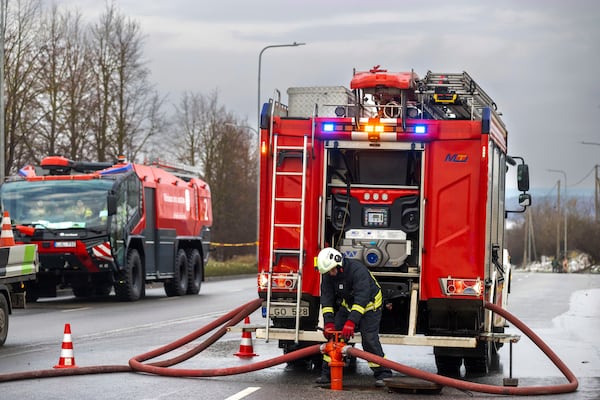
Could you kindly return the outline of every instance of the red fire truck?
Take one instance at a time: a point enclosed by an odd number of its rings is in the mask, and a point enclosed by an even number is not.
[[[53,156],[43,159],[39,167],[27,166],[20,170],[18,176],[9,178],[0,188],[0,200],[3,209],[10,212],[17,242],[37,244],[40,264],[36,282],[28,282],[27,295],[29,300],[56,296],[57,287],[71,287],[75,296],[108,295],[113,287],[118,298],[125,301],[135,301],[144,295],[146,282],[163,282],[166,295],[173,296],[198,293],[204,278],[204,266],[207,262],[212,221],[211,197],[209,186],[194,174],[181,168],[156,161],[145,165],[121,161],[114,163],[74,161]]]
[[[342,87],[309,87],[288,89],[288,106],[275,99],[264,105],[261,114],[260,159],[260,209],[258,294],[262,298],[266,327],[257,331],[257,337],[276,339],[286,352],[318,340],[320,277],[313,262],[321,248],[332,245],[348,257],[362,261],[379,281],[385,298],[380,329],[382,343],[433,346],[439,372],[456,373],[463,363],[468,371],[484,372],[500,344],[512,339],[503,334],[506,321],[484,309],[484,300],[503,306],[507,301],[510,266],[504,251],[505,235],[505,198],[506,176],[510,166],[516,165],[520,207],[514,212],[522,212],[530,203],[528,169],[522,158],[507,156],[507,131],[496,110],[496,104],[467,73],[427,73],[421,80],[415,72],[390,72],[376,67],[366,72],[354,72],[349,89]]]

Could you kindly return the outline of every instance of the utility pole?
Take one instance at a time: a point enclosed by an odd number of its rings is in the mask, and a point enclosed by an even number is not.
[[[561,208],[560,207],[560,180],[558,180],[557,183],[557,220],[556,241],[556,256],[555,260],[557,261],[559,260],[560,252],[560,224],[561,220],[560,215]]]
[[[567,237],[567,207],[568,203],[567,188],[567,175],[565,171],[564,170],[552,169],[550,169],[546,170],[550,172],[561,173],[564,177],[564,183],[565,181],[564,189],[565,193],[564,194],[564,255],[565,259],[568,258]]]
[[[600,194],[600,177],[598,174],[598,170],[600,169],[600,165],[596,164],[596,178],[595,182],[596,182],[594,193],[594,203],[596,206],[596,223],[600,223],[600,203],[598,197],[599,192]]]

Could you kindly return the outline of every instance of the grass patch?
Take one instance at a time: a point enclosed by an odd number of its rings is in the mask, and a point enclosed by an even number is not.
[[[205,269],[205,277],[229,276],[232,275],[257,274],[257,264],[255,255],[247,255],[245,256],[238,256],[226,261],[217,261],[210,259]]]

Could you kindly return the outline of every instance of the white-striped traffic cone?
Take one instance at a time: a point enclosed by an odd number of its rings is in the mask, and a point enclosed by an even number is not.
[[[60,356],[58,364],[53,367],[56,368],[72,368],[76,367],[75,362],[73,349],[73,345],[71,335],[71,331],[70,324],[66,323],[64,330],[64,336],[62,344]]]
[[[0,235],[0,247],[13,246],[15,245],[15,242],[11,224],[10,216],[8,211],[4,211],[2,222],[2,229]]]
[[[258,355],[254,353],[253,349],[252,336],[250,330],[243,328],[242,331],[242,339],[240,344],[239,351],[235,355],[242,358],[247,358],[256,356]],[[249,325],[250,321],[249,317],[247,316],[244,321],[244,325]]]

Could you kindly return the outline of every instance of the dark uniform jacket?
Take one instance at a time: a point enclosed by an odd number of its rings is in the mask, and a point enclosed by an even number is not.
[[[323,317],[325,323],[334,322],[334,313],[338,306],[346,308],[349,312],[348,319],[357,324],[365,312],[378,309],[382,304],[382,295],[380,287],[376,280],[366,266],[356,260],[344,258],[342,267],[338,271],[337,276],[331,276],[327,274],[322,275],[321,290],[321,296],[320,300],[322,308]]]

